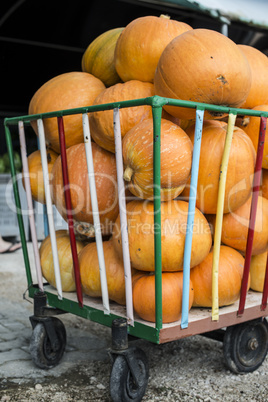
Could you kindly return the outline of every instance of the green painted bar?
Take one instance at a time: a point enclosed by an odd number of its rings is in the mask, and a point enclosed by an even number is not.
[[[232,108],[224,106],[208,104],[168,98],[164,98],[156,95],[152,97],[137,99],[119,102],[110,103],[85,107],[52,112],[35,115],[30,115],[8,118],[5,119],[4,124],[8,124],[12,125],[17,124],[20,120],[28,124],[33,120],[42,119],[53,117],[59,117],[71,114],[88,113],[97,111],[110,110],[116,108],[124,108],[138,106],[146,104],[155,107],[156,105],[164,107],[163,106],[168,104],[172,106],[178,106],[192,108],[202,108],[211,111],[229,114],[232,113],[240,115],[255,116],[260,117],[260,116],[268,118],[268,112],[246,109]]]
[[[96,309],[86,305],[84,305],[82,309],[77,302],[64,298],[61,301],[56,294],[51,293],[45,289],[46,286],[44,285],[44,290],[47,296],[48,304],[49,306],[60,309],[67,313],[70,313],[106,326],[111,328],[112,324],[112,321],[117,318],[120,318],[120,316],[113,314],[106,315],[102,310]],[[128,333],[133,336],[147,340],[154,343],[159,344],[159,331],[153,327],[145,325],[141,323],[135,321],[133,326],[128,326]],[[38,287],[37,286],[32,286],[28,289],[29,297],[33,298],[35,293],[39,291]]]
[[[17,216],[19,228],[21,240],[24,260],[28,287],[33,284],[31,272],[29,259],[26,240],[24,227],[22,215],[21,210],[21,206],[19,193],[16,176],[16,171],[14,161],[13,146],[10,132],[9,127],[5,126],[5,133],[8,152],[10,163],[11,174],[13,185],[15,204],[16,204]]]
[[[154,199],[154,238],[155,260],[155,323],[157,329],[162,329],[162,259],[161,236],[161,121],[162,109],[161,105],[156,104],[152,109],[153,115],[154,136],[153,149],[153,157]]]

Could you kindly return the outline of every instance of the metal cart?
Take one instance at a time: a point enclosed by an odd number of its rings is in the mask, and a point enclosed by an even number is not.
[[[16,206],[22,244],[29,295],[34,301],[34,311],[30,319],[33,330],[30,347],[33,360],[36,365],[43,368],[49,368],[58,364],[64,352],[66,341],[66,332],[63,324],[56,316],[65,313],[70,313],[94,321],[111,328],[112,346],[109,351],[112,361],[110,388],[111,397],[115,401],[140,401],[145,393],[149,375],[149,370],[146,356],[140,348],[128,346],[128,342],[132,337],[144,339],[159,344],[198,334],[223,341],[224,357],[228,368],[236,373],[253,371],[261,365],[267,354],[268,346],[267,304],[268,288],[268,273],[267,266],[263,293],[247,291],[248,278],[251,258],[258,193],[260,185],[267,112],[231,108],[152,96],[153,97],[36,115],[5,119],[6,139],[10,160]],[[149,104],[152,108],[154,129],[154,222],[161,228],[160,171],[160,130],[162,107],[167,104],[174,106],[196,109],[195,135],[192,160],[191,185],[184,255],[183,276],[182,318],[178,321],[163,325],[162,317],[161,230],[154,233],[155,258],[155,323],[151,323],[138,318],[133,311],[131,273],[126,221],[124,192],[123,167],[119,109]],[[102,299],[96,299],[82,294],[81,285],[79,281],[79,268],[71,209],[71,199],[68,190],[68,171],[64,131],[64,117],[73,114],[80,114],[83,122],[84,139],[89,177],[95,229],[99,228],[99,220],[88,117],[89,112],[113,110],[118,188],[120,194],[119,205],[122,235],[126,296],[126,306],[122,306],[110,301],[107,289],[101,233],[96,229],[96,239],[102,288]],[[217,304],[217,283],[219,250],[221,242],[221,229],[223,214],[223,204],[229,154],[236,115],[258,116],[261,120],[261,124],[253,185],[252,201],[244,270],[239,301],[227,307],[220,308]],[[202,130],[205,111],[228,114],[229,118],[220,176],[214,246],[215,263],[213,267],[213,302],[212,309],[202,308],[188,308],[189,298],[190,261],[192,239],[192,231],[196,199],[195,192],[191,190],[197,186]],[[52,247],[57,289],[44,282],[42,277],[29,180],[25,180],[29,219],[35,260],[35,266],[38,283],[33,283],[29,261],[13,156],[13,150],[9,126],[17,126],[20,139],[23,169],[27,174],[28,168],[24,127],[34,120],[37,121],[39,139],[46,194],[48,223]],[[67,216],[76,284],[76,293],[66,293],[61,291],[61,285],[51,198],[48,180],[45,137],[43,119],[57,117],[65,193],[65,200],[69,212]]]

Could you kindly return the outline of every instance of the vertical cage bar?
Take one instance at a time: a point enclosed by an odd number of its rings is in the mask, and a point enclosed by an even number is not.
[[[132,292],[132,284],[131,267],[129,251],[129,247],[127,225],[126,203],[125,196],[125,189],[123,177],[123,165],[122,146],[122,142],[119,110],[117,107],[114,111],[114,128],[115,150],[117,173],[118,191],[119,203],[120,221],[121,231],[122,245],[124,268],[125,279],[126,297],[126,304],[127,318],[130,325],[134,325],[133,301]]]
[[[237,315],[242,315],[244,311],[247,290],[251,259],[253,243],[255,222],[256,218],[258,198],[261,179],[262,165],[265,136],[267,119],[261,116],[261,119],[259,135],[257,152],[255,169],[253,183],[253,190],[251,206],[248,232],[246,250],[244,268],[241,287],[239,307]]]
[[[48,217],[50,236],[54,267],[56,286],[58,294],[58,298],[62,300],[62,288],[60,272],[59,261],[57,247],[56,237],[53,216],[53,208],[51,198],[48,167],[47,159],[45,138],[44,127],[42,119],[41,118],[37,120],[38,133],[40,144],[41,159],[43,174],[45,193]]]
[[[34,210],[32,197],[31,192],[31,188],[28,163],[26,145],[24,125],[22,121],[19,121],[18,125],[21,154],[22,163],[24,175],[24,179],[26,195],[29,217],[30,228],[34,255],[35,264],[38,286],[41,291],[44,291],[43,284],[42,274],[38,244],[36,229],[34,215]]]
[[[187,223],[186,235],[184,251],[183,274],[183,286],[182,307],[181,328],[188,328],[189,304],[189,297],[190,275],[190,266],[192,245],[193,229],[196,201],[196,193],[198,177],[200,155],[202,134],[203,123],[204,115],[204,110],[198,109],[196,111],[196,119],[194,139],[194,144],[192,160],[190,190],[188,210]]]
[[[17,216],[22,247],[23,254],[25,266],[26,275],[28,287],[32,286],[33,282],[32,278],[30,265],[28,252],[26,240],[24,227],[23,220],[21,212],[21,206],[18,186],[16,178],[16,171],[14,161],[14,156],[11,135],[9,127],[5,124],[5,132],[7,148],[10,162],[11,175],[13,183],[14,198],[15,200]]]
[[[91,201],[93,218],[95,233],[97,251],[99,266],[101,285],[103,308],[105,314],[110,314],[109,298],[108,291],[106,272],[104,254],[103,250],[102,235],[99,213],[95,179],[93,159],[92,151],[90,130],[89,125],[88,114],[84,113],[82,116],[83,130],[85,147],[87,166]]]
[[[161,123],[162,107],[158,106],[153,106],[152,110],[153,116],[153,164],[154,195],[154,234],[155,268],[155,325],[157,329],[161,329],[163,321],[162,316],[162,256],[161,233]]]
[[[235,121],[236,119],[236,114],[230,113],[229,116],[224,148],[221,166],[219,181],[219,185],[217,207],[214,241],[213,255],[212,274],[212,320],[219,320],[219,310],[218,287],[218,271],[220,254],[221,238],[222,228],[222,224],[224,209],[225,188],[226,184],[227,173],[229,157],[232,143],[232,139]]]
[[[57,117],[61,157],[62,173],[63,177],[64,193],[66,208],[69,233],[73,263],[74,272],[76,288],[76,292],[78,301],[80,307],[83,307],[83,300],[81,283],[78,257],[74,229],[72,212],[72,208],[70,190],[68,175],[67,159],[66,150],[65,137],[64,126],[62,117]]]

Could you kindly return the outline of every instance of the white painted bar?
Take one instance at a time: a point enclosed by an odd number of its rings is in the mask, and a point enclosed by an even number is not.
[[[31,189],[29,170],[27,155],[25,135],[24,125],[22,121],[19,121],[18,125],[21,154],[24,181],[25,185],[26,196],[28,208],[29,220],[32,241],[34,256],[36,272],[38,286],[41,291],[44,291],[43,284],[42,273],[40,259],[38,244],[36,229],[34,215],[34,210]]]
[[[86,156],[87,164],[89,185],[94,226],[97,251],[99,264],[100,278],[101,282],[102,298],[104,313],[106,314],[110,314],[109,298],[108,291],[106,272],[105,262],[103,248],[101,227],[100,223],[99,214],[98,204],[94,171],[93,157],[92,153],[91,138],[89,125],[88,114],[84,113],[82,116],[83,128],[84,139]]]
[[[130,261],[129,246],[127,226],[126,202],[125,197],[125,188],[123,176],[123,167],[122,144],[120,121],[119,110],[117,107],[114,111],[114,128],[115,150],[117,173],[118,190],[120,218],[121,233],[122,243],[123,257],[125,278],[126,300],[126,310],[128,323],[133,326],[134,324],[133,302],[132,287],[131,265]]]
[[[42,119],[37,120],[38,133],[40,145],[41,158],[43,174],[45,192],[46,200],[48,221],[52,251],[53,256],[54,270],[57,290],[59,299],[62,299],[62,288],[60,272],[58,253],[57,246],[55,228],[54,223],[53,212],[53,208],[49,183],[49,178],[47,158],[46,149],[45,136],[44,127]]]

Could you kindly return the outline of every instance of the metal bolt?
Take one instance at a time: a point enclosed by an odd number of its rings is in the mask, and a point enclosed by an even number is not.
[[[255,338],[253,338],[249,340],[248,343],[248,348],[251,350],[256,350],[258,346],[258,340]]]

